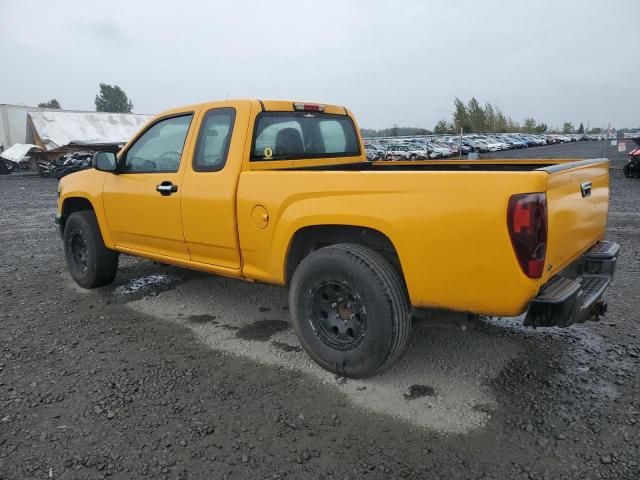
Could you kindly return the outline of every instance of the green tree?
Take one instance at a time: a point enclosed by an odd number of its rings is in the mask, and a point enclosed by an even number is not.
[[[126,94],[119,86],[101,83],[99,84],[100,92],[95,98],[96,111],[102,112],[125,113],[131,113],[133,108],[133,104]]]
[[[562,132],[566,134],[573,133],[574,129],[574,128],[571,122],[564,122],[562,130]]]
[[[460,131],[461,127],[465,132],[472,132],[472,128],[466,106],[460,99],[456,97],[454,101],[454,106],[455,108],[453,116],[453,121],[456,131]]]
[[[448,124],[446,120],[443,119],[439,121],[438,122],[434,128],[434,133],[439,134],[451,133],[453,125]]]
[[[579,134],[584,134],[584,127],[583,123],[580,123],[580,125],[577,132]]]
[[[399,134],[399,129],[397,125],[398,124],[394,124],[393,128],[391,130],[391,136],[397,137]]]
[[[536,129],[536,123],[535,119],[531,118],[526,118],[524,122],[523,129],[525,133],[534,133]]]
[[[520,125],[519,123],[512,120],[511,117],[507,117],[507,127],[506,131],[509,132],[519,132],[522,130]]]
[[[487,131],[494,132],[498,132],[497,127],[497,119],[496,110],[490,103],[486,103],[484,109],[484,114],[486,126]]]
[[[47,102],[43,102],[36,105],[40,108],[42,108],[61,109],[61,106],[57,99],[53,98]]]
[[[508,123],[507,119],[503,113],[496,106],[495,111],[496,118],[495,123],[495,128],[497,132],[505,132],[509,131],[508,127]]]
[[[542,133],[546,132],[548,128],[546,124],[547,123],[538,123],[535,128],[535,133]]]
[[[467,111],[470,124],[473,132],[483,132],[487,131],[485,112],[475,97],[472,97],[468,103],[466,111]]]
[[[591,129],[590,133],[594,134],[598,134],[602,133],[602,128],[599,127],[595,127]]]

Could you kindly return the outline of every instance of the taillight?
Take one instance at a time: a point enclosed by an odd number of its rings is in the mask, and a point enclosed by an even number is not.
[[[324,112],[325,108],[325,105],[318,104],[304,103],[294,103],[293,106],[295,111],[307,111],[320,112]]]
[[[522,270],[528,277],[537,279],[541,277],[543,273],[546,253],[547,235],[547,212],[546,195],[542,193],[515,194],[510,198],[507,217],[508,228],[512,244]]]

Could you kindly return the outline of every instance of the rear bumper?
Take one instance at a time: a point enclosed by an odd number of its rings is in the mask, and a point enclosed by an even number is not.
[[[564,327],[590,320],[598,320],[600,315],[604,315],[608,305],[603,299],[604,292],[613,278],[620,246],[616,242],[602,241],[595,245],[574,263],[543,285],[538,295],[531,302],[523,325],[537,327],[549,327],[553,326]]]

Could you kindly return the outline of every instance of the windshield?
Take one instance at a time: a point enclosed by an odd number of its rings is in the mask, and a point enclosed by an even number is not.
[[[263,112],[257,118],[251,160],[274,160],[318,158],[356,156],[360,156],[360,148],[354,125],[350,117],[344,115],[304,112]]]

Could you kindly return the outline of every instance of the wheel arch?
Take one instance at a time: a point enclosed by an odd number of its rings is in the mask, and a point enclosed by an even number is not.
[[[64,217],[67,217],[74,213],[78,211],[90,210],[95,211],[94,207],[90,200],[84,197],[72,196],[73,197],[68,197],[63,200],[61,212]]]
[[[390,238],[384,233],[374,228],[354,225],[332,224],[306,225],[295,231],[290,241],[285,258],[285,281],[288,285],[297,267],[303,259],[311,253],[323,247],[344,243],[352,243],[368,247],[380,253],[398,272],[404,283],[404,276],[398,252]]]
[[[60,207],[60,230],[63,234],[66,220],[74,213],[80,211],[91,211],[95,214],[102,237],[106,246],[111,249],[114,245],[108,227],[104,213],[101,209],[99,199],[92,198],[74,193],[71,193],[63,198]]]

